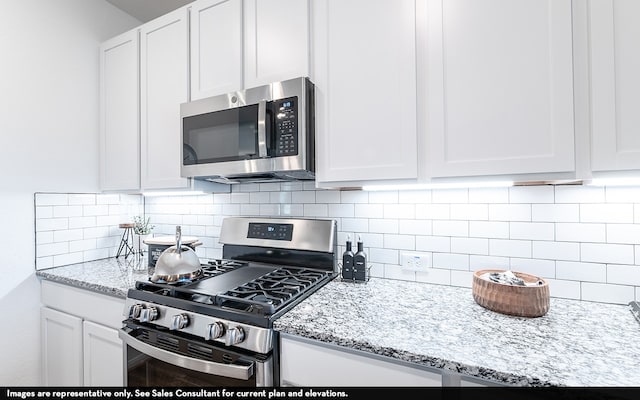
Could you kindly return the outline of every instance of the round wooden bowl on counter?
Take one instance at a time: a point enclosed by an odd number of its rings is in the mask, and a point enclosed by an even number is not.
[[[514,285],[506,283],[495,282],[482,276],[489,273],[502,273],[506,270],[490,269],[475,271],[473,275],[472,292],[474,300],[481,306],[490,310],[504,314],[525,317],[539,317],[544,315],[548,312],[550,305],[550,294],[548,282],[539,277],[525,273],[512,271],[515,276],[521,279],[526,283],[530,283],[535,285]]]

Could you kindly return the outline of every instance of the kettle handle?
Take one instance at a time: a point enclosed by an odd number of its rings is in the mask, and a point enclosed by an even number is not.
[[[179,226],[176,226],[176,245],[177,253],[180,254],[181,250],[181,226],[177,225]]]

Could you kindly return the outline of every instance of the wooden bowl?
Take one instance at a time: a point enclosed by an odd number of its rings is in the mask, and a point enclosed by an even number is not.
[[[474,300],[481,306],[493,311],[509,315],[525,317],[539,317],[544,315],[548,312],[550,305],[550,295],[549,286],[547,281],[539,277],[525,273],[512,271],[515,276],[531,283],[540,281],[544,284],[533,286],[524,286],[505,284],[492,281],[481,277],[484,273],[499,272],[505,272],[505,270],[489,269],[474,271],[473,277],[472,292]]]

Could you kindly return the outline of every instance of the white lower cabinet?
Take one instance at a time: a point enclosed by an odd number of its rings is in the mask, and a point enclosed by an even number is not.
[[[122,312],[125,300],[48,281],[41,281],[42,306],[41,311],[42,373],[44,386],[124,386],[124,372],[123,345],[118,336],[118,330],[122,324]]]
[[[290,336],[280,334],[280,386],[322,386],[343,387],[376,386],[442,386],[442,377],[441,373],[397,363],[383,357],[371,355],[362,352],[342,350],[336,347]]]

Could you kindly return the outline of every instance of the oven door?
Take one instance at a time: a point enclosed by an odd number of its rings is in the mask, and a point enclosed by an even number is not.
[[[125,386],[134,387],[208,387],[217,386],[240,387],[256,387],[273,386],[273,359],[271,355],[249,354],[238,352],[198,339],[192,339],[169,331],[143,326],[129,324],[120,330],[119,335],[124,342]]]

